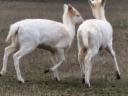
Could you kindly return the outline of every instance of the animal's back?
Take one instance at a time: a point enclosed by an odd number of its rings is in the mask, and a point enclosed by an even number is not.
[[[83,37],[83,39],[82,37],[83,41],[90,42],[89,41],[89,40],[87,41],[86,38],[92,40],[94,40],[91,42],[95,43],[98,42],[97,45],[99,47],[103,46],[101,47],[104,47],[108,46],[106,44],[110,43],[112,40],[112,36],[113,32],[112,31],[112,27],[110,23],[106,21],[102,20],[95,19],[91,19],[90,20],[86,20],[86,21],[82,23],[84,24],[81,24],[78,30],[79,33],[77,33]]]
[[[55,21],[43,19],[26,19],[15,23],[11,26],[15,27],[13,26],[19,26],[20,33],[19,40],[20,38],[20,42],[28,42],[23,40],[28,40],[29,38],[29,41],[34,40],[36,40],[33,42],[36,42],[38,44],[45,44],[45,45],[58,47],[61,46],[65,47],[65,45],[69,46],[68,45],[68,42],[70,42],[69,38],[70,39],[68,31],[65,26],[61,23]],[[67,44],[65,44],[66,42]]]

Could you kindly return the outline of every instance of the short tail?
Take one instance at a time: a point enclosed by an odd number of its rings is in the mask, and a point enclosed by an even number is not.
[[[6,42],[8,42],[12,39],[10,38],[15,38],[16,34],[18,33],[19,27],[17,26],[13,26],[13,24],[10,28],[8,35],[6,39]]]
[[[85,46],[83,47],[88,48],[88,40],[89,42],[88,38],[89,40],[88,35],[89,35],[87,31],[84,35],[80,34],[82,31],[79,31],[79,34],[77,38],[79,39],[79,41],[80,45]]]

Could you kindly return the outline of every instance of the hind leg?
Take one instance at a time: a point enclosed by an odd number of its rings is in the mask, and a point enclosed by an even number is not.
[[[96,56],[98,52],[98,50],[94,48],[93,49],[89,49],[87,52],[87,56],[86,54],[84,62],[85,66],[85,71],[84,69],[85,77],[85,85],[86,83],[89,88],[91,86],[90,81],[91,73],[92,67],[92,63],[91,62],[92,58]]]
[[[24,56],[31,52],[35,49],[35,47],[25,46],[23,47],[21,47],[19,51],[18,51],[13,55],[14,63],[15,68],[17,77],[19,81],[19,82],[24,83],[24,79],[22,78],[19,66],[19,60]]]
[[[81,72],[82,82],[83,84],[85,81],[85,77],[84,79],[85,76],[84,71],[85,69],[84,64],[84,60],[87,50],[85,46],[84,45],[82,38],[81,39],[79,32],[77,35],[77,40],[78,54],[78,61],[80,65]]]
[[[13,44],[5,48],[3,59],[3,65],[2,69],[0,73],[0,75],[2,75],[6,73],[7,67],[8,56],[13,53],[16,49],[16,46]]]
[[[83,84],[85,80],[84,77],[84,69],[85,71],[84,66],[84,60],[86,53],[86,49],[84,48],[79,48],[78,51],[78,59],[80,66],[81,70],[82,82]]]
[[[112,45],[109,45],[107,49],[107,50],[111,55],[114,61],[116,71],[116,75],[117,79],[120,79],[120,72],[119,68],[116,57],[115,52],[113,49]]]

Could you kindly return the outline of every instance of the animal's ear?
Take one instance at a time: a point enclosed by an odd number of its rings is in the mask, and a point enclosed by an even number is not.
[[[68,4],[68,11],[73,11],[73,8],[71,4]]]
[[[102,7],[103,6],[105,6],[106,2],[106,0],[101,0]]]
[[[68,7],[68,5],[66,4],[64,4],[64,7],[63,7],[65,11]]]
[[[92,0],[88,0],[89,5],[92,7],[94,6],[94,3],[93,5]]]

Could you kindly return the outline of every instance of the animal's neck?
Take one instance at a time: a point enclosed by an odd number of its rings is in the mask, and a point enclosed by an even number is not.
[[[75,33],[75,25],[68,16],[63,16],[63,23],[66,27],[69,32],[70,35],[72,40],[74,39]]]
[[[106,20],[106,18],[104,14],[99,14],[100,15],[96,18],[98,19],[107,21]]]
[[[97,13],[95,16],[96,19],[105,20],[106,22],[106,19],[104,9],[103,9],[98,12]]]

